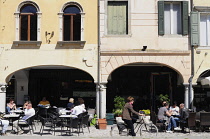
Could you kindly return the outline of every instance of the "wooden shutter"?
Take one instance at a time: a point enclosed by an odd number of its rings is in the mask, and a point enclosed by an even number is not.
[[[182,34],[184,35],[188,35],[188,30],[189,32],[188,27],[189,29],[188,24],[189,24],[188,21],[188,17],[189,19],[188,14],[188,9],[189,11],[188,6],[188,1],[183,1],[182,4]]]
[[[200,34],[199,25],[200,21],[200,17],[198,12],[191,12],[191,45],[194,46],[199,46],[200,44],[200,37],[199,39]]]
[[[123,35],[127,34],[127,14],[128,16],[127,10],[128,2],[120,1],[114,1],[112,2],[108,2],[108,8],[107,17],[108,15],[107,26],[108,34],[113,35]]]
[[[158,34],[160,35],[164,35],[164,1],[158,1]]]

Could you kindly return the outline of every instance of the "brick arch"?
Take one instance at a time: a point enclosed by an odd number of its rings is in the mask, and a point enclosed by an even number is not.
[[[113,55],[111,56],[103,56],[101,59],[101,82],[107,82],[107,80],[110,74],[116,69],[122,66],[133,63],[156,63],[161,64],[170,68],[174,70],[181,76],[183,83],[187,83],[190,76],[190,62],[187,56],[169,56],[171,55],[165,56],[162,55],[158,56],[151,55],[143,56],[139,56],[135,55],[129,56],[122,55],[124,56],[117,55]]]

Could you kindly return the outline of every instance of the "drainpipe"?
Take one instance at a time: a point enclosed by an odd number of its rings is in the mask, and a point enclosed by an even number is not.
[[[98,59],[97,70],[97,90],[98,88],[96,96],[97,97],[96,100],[96,113],[98,117],[101,117],[101,112],[102,114],[100,107],[100,100],[102,99],[101,97],[101,93],[100,78],[100,0],[96,1],[98,2],[97,9],[98,7],[97,11],[98,15],[97,23],[98,21],[98,41],[97,39],[98,43],[98,50],[97,54],[98,58],[97,61]]]
[[[189,107],[190,108],[192,109],[193,107],[193,102],[194,94],[192,90],[193,89],[192,86],[192,80],[194,76],[194,47],[195,46],[191,45],[191,41],[190,40],[191,52],[191,75],[188,81],[189,83],[189,104],[190,102]],[[193,9],[193,0],[190,0],[191,4],[190,9],[191,12]]]
[[[194,76],[194,46],[192,46],[191,51],[191,75],[189,79],[189,104],[190,102],[189,107],[190,108],[192,109],[193,108],[193,104],[194,92],[191,90],[193,89],[192,84],[192,80]]]

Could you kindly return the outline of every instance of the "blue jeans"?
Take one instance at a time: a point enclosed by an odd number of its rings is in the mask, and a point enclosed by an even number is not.
[[[169,124],[167,130],[170,131],[173,125],[174,129],[175,128],[177,127],[177,123],[179,120],[179,118],[175,117],[175,119],[172,115],[169,120]]]
[[[11,111],[10,107],[7,106],[6,108],[8,113]]]
[[[1,121],[0,124],[2,124],[3,128],[2,129],[2,133],[5,133],[7,130],[8,124],[9,126],[9,121],[7,120],[0,120]]]

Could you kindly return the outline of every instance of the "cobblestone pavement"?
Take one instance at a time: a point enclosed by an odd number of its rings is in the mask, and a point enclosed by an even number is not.
[[[79,134],[79,137],[77,133],[73,133],[73,136],[67,135],[64,131],[61,136],[60,127],[56,128],[56,131],[54,136],[52,132],[45,131],[44,129],[44,133],[41,137],[39,133],[41,125],[41,124],[36,123],[36,128],[34,132],[35,133],[31,135],[30,132],[25,132],[24,134],[20,135],[18,135],[10,133],[11,128],[10,126],[6,136],[0,136],[0,138],[9,139],[13,138],[22,139],[26,139],[24,138],[31,139],[35,139],[40,138],[44,139],[55,138],[60,139],[72,137],[71,138],[96,139],[100,138],[101,139],[112,138],[116,139],[127,138],[125,139],[130,138],[149,139],[155,139],[153,138],[162,139],[208,139],[206,138],[210,139],[210,132],[197,132],[191,131],[191,133],[185,133],[177,132],[171,133],[159,132],[156,137],[149,134],[148,133],[142,136],[141,137],[139,133],[138,132],[136,137],[127,136],[124,134],[121,136],[117,133],[111,136],[110,132],[111,128],[112,125],[107,125],[107,129],[103,130],[101,130],[97,129],[93,126],[90,127],[90,133],[89,133],[87,128],[84,128],[84,134],[82,133]]]

